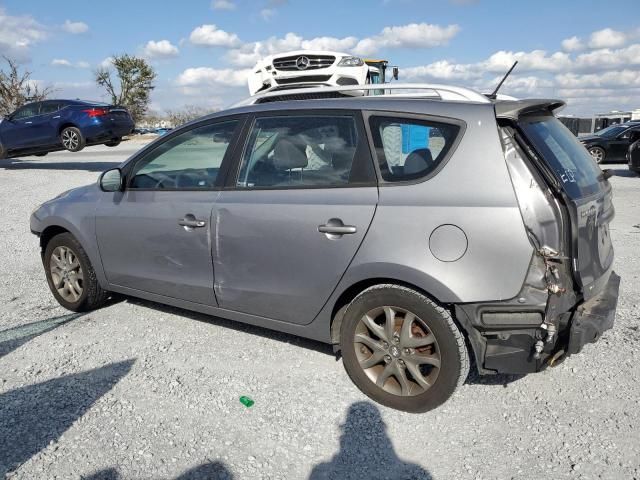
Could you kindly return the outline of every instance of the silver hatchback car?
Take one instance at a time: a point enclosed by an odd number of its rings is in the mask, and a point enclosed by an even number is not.
[[[493,100],[471,90],[429,85],[430,95],[355,95],[346,88],[275,92],[252,98],[247,104],[194,121],[146,146],[117,168],[104,172],[96,184],[71,190],[40,206],[31,217],[31,231],[39,236],[46,277],[57,302],[73,311],[99,308],[112,292],[146,299],[327,342],[341,352],[346,372],[364,393],[381,404],[411,412],[429,411],[446,401],[465,380],[472,360],[480,374],[538,372],[577,352],[613,325],[620,279],[612,270],[613,252],[608,226],[614,215],[610,183],[579,141],[553,115],[564,103],[554,100]]]

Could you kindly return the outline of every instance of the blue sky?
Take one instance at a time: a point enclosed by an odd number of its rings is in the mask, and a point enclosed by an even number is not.
[[[126,1],[112,0],[108,2],[11,0],[0,2],[0,53],[14,57],[25,63],[37,81],[55,87],[57,96],[101,99],[102,93],[93,83],[93,71],[111,55],[125,52],[146,57],[158,71],[157,88],[152,97],[152,107],[159,111],[191,103],[217,109],[247,96],[245,75],[256,59],[265,54],[298,48],[325,46],[362,55],[383,57],[400,66],[401,81],[434,81],[488,89],[515,58],[522,62],[503,91],[518,96],[558,96],[569,101],[568,113],[590,113],[613,109],[640,108],[640,6],[637,0],[591,1],[401,0],[340,1],[260,0],[196,0],[177,2]]]

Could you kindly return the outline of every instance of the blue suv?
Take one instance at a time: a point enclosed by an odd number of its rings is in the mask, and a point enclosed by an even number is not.
[[[85,146],[100,144],[115,146],[119,144],[123,136],[130,134],[134,128],[134,122],[128,111],[122,107],[102,103],[76,100],[45,100],[24,105],[0,121],[0,159],[22,155],[45,155],[49,152],[65,149],[74,152],[82,150]]]

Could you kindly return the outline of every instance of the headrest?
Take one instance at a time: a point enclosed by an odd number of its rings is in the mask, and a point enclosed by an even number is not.
[[[306,168],[308,164],[308,159],[304,150],[296,145],[291,141],[287,139],[280,139],[277,143],[274,149],[273,161],[275,167],[279,170],[287,170],[295,168]]]
[[[429,148],[421,148],[413,151],[409,154],[405,160],[403,173],[407,175],[419,173],[424,171],[431,167],[433,159]]]

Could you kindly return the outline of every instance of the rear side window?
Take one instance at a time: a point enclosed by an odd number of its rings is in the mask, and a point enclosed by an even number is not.
[[[459,133],[461,128],[457,125],[412,119],[404,119],[393,117],[372,116],[369,121],[374,144],[382,178],[386,182],[395,182],[415,180],[425,177],[434,171],[446,157]]]
[[[599,181],[603,173],[584,147],[570,131],[558,120],[553,115],[521,119],[519,125],[528,140],[551,168],[563,185],[564,189],[571,198],[580,198],[595,193],[599,190]]]

